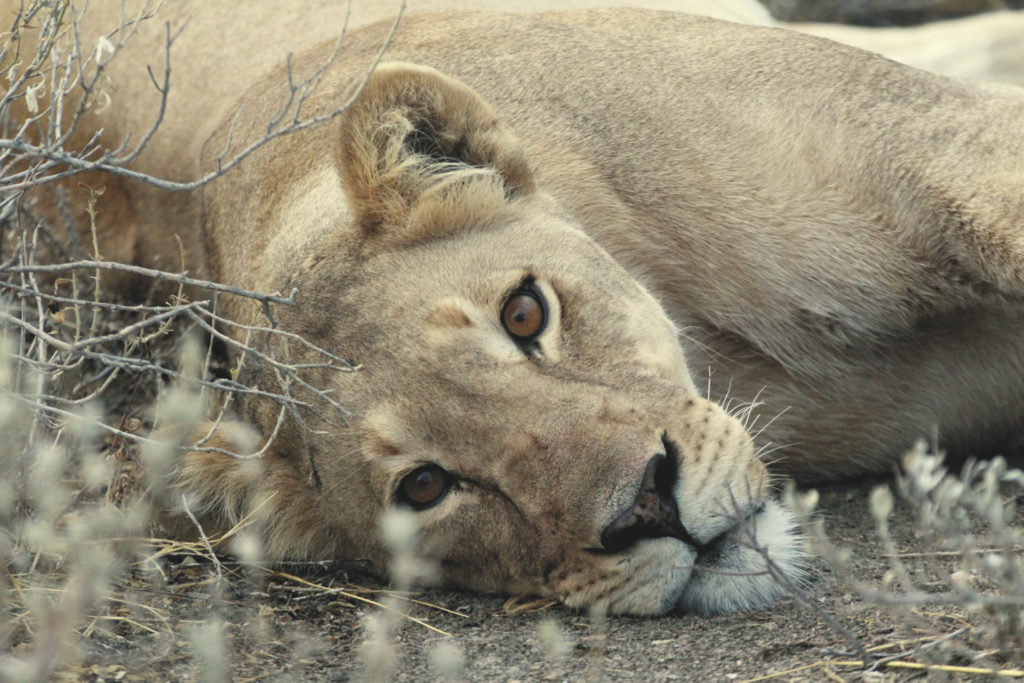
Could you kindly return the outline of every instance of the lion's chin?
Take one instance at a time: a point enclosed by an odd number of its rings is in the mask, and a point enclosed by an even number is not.
[[[787,589],[785,582],[801,583],[805,574],[805,556],[801,548],[801,539],[791,513],[776,501],[768,501],[752,519],[745,520],[697,558],[692,573],[675,606],[685,612],[720,613],[756,610],[771,606]]]

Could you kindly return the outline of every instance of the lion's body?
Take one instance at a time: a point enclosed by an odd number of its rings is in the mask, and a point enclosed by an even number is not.
[[[680,516],[702,542],[721,531],[710,509],[732,499],[760,501],[764,476],[737,424],[705,400],[753,404],[748,424],[759,446],[778,445],[777,467],[806,479],[827,479],[886,468],[915,440],[938,433],[942,444],[968,453],[1019,430],[1024,396],[1021,294],[1024,290],[1024,94],[1012,88],[955,82],[813,37],[668,13],[597,11],[520,17],[466,14],[411,15],[404,20],[385,58],[431,67],[457,81],[398,65],[385,68],[341,119],[271,143],[200,193],[174,195],[125,183],[104,196],[111,216],[129,216],[134,239],[119,234],[105,255],[173,267],[173,233],[183,236],[193,271],[251,289],[300,291],[300,305],[281,314],[288,328],[364,366],[337,387],[356,425],[311,438],[328,493],[310,488],[300,457],[268,457],[259,496],[276,489],[287,501],[269,530],[272,554],[384,554],[371,527],[387,491],[414,462],[443,462],[467,487],[425,513],[447,579],[475,587],[552,592],[577,605],[603,601],[620,611],[658,611],[673,603],[719,609],[759,600],[720,598],[697,577],[653,598],[591,585],[610,556],[565,549],[598,545],[592,527],[632,500],[642,466],[663,440],[679,445],[681,482],[674,490]],[[168,121],[137,165],[142,170],[183,180],[211,167],[230,133],[236,146],[259,137],[282,102],[285,49],[299,75],[320,63],[336,30],[331,3],[255,3],[237,18],[220,3],[196,2],[172,14],[192,17],[176,48]],[[542,288],[559,320],[540,338],[545,351],[525,371],[487,325],[506,270]],[[468,175],[435,192],[429,178],[389,177],[379,144],[393,122],[406,138],[431,137],[422,159],[492,168],[504,191]],[[332,110],[370,65],[389,28],[380,23],[351,34],[306,106],[310,112]],[[210,519],[228,519],[256,495],[207,454],[190,460],[180,484],[207,498]],[[155,95],[137,60],[135,78],[117,70],[104,124],[114,136],[147,128]],[[792,545],[781,511],[763,512],[770,547],[786,558]],[[476,481],[503,492],[490,514],[473,510]],[[487,533],[492,568],[480,574],[484,554],[463,549],[458,540]],[[658,545],[676,539],[644,540],[668,567],[694,559]],[[265,432],[277,417],[274,407],[252,404],[246,416]],[[336,510],[339,490],[358,513]],[[462,81],[496,112],[466,94]]]

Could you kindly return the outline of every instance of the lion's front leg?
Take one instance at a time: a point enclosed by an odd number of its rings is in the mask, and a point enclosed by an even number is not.
[[[224,420],[219,422],[203,421],[187,431],[170,427],[158,429],[153,436],[156,445],[143,451],[146,475],[152,495],[156,520],[163,529],[177,538],[196,539],[204,537],[217,547],[232,551],[231,541],[242,529],[257,530],[264,541],[260,557],[271,561],[286,557],[328,558],[333,556],[333,544],[329,532],[317,517],[321,494],[272,443],[266,448],[259,448],[263,441],[250,425],[237,420]]]
[[[153,443],[142,448],[146,479],[152,494],[157,521],[166,531],[179,538],[197,538],[201,535],[216,542],[243,521],[257,523],[260,503],[266,503],[266,494],[263,490],[266,472],[263,458],[247,456],[257,440],[252,427],[236,421],[217,422],[205,420],[190,428],[166,426],[155,431],[152,436]]]

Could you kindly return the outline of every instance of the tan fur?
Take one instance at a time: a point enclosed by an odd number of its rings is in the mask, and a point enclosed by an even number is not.
[[[1024,287],[1023,98],[1020,91],[946,80],[851,48],[798,34],[673,14],[617,10],[526,16],[437,14],[407,17],[381,66],[349,110],[326,125],[277,140],[201,192],[173,195],[107,177],[100,216],[132,215],[128,224],[103,224],[106,255],[166,264],[173,232],[183,236],[193,271],[251,289],[300,292],[297,307],[278,310],[282,326],[362,366],[356,373],[310,372],[311,384],[331,388],[353,416],[346,427],[287,423],[254,479],[228,458],[194,453],[181,459],[171,501],[190,495],[209,530],[227,528],[258,501],[266,501],[266,550],[271,557],[367,557],[383,569],[388,558],[375,529],[404,475],[429,462],[451,471],[458,484],[440,503],[417,514],[428,551],[449,583],[480,589],[533,592],[620,612],[655,613],[677,606],[711,611],[764,605],[778,593],[744,539],[736,515],[753,514],[761,544],[790,572],[800,563],[788,514],[772,501],[757,450],[772,449],[776,468],[810,481],[888,468],[912,441],[936,433],[948,447],[969,453],[1020,428],[1024,350],[1019,300]],[[328,52],[333,2],[256,2],[226,18],[228,4],[195,1],[167,7],[173,25],[187,15],[167,123],[136,168],[182,178],[212,167],[230,131],[239,145],[260,136],[284,96],[283,50],[291,50],[296,74],[310,73]],[[652,456],[679,451],[679,471],[670,491],[681,523],[699,545],[717,539],[714,552],[702,553],[670,536],[643,539],[625,551],[600,552],[603,531],[631,506]],[[112,107],[91,121],[114,139],[145,126],[154,96],[141,70],[149,35],[111,76]],[[351,34],[304,110],[327,112],[350,96],[388,30],[382,23]],[[504,300],[529,279],[548,301],[549,322],[531,354],[515,344],[499,321]],[[277,420],[277,406],[248,401],[242,417],[268,434]],[[227,301],[227,314],[248,322],[249,305]],[[247,381],[272,386],[275,378],[252,365]],[[715,402],[741,413],[743,425]]]

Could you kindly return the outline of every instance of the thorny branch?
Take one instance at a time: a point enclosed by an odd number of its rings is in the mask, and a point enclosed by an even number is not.
[[[930,553],[900,553],[888,524],[896,504],[889,486],[877,486],[871,495],[870,508],[889,568],[881,583],[862,579],[851,567],[848,550],[834,545],[825,531],[823,520],[811,517],[817,496],[814,492],[802,496],[788,492],[789,506],[802,517],[804,530],[814,550],[845,585],[851,587],[865,601],[899,615],[912,622],[920,622],[918,611],[945,605],[967,609],[976,625],[937,637],[927,645],[899,655],[905,658],[955,639],[961,649],[969,649],[960,636],[964,633],[991,649],[975,652],[978,657],[996,652],[1017,658],[1024,649],[1024,568],[1019,558],[1024,532],[1014,521],[1016,500],[1024,486],[1024,472],[1009,468],[1001,456],[985,462],[967,461],[959,475],[946,471],[942,454],[931,453],[921,441],[903,457],[903,470],[894,481],[905,506],[916,516],[916,528],[921,535],[953,550]],[[926,555],[960,560],[938,591],[934,584],[927,589],[920,587],[921,575],[904,561]],[[832,624],[845,638],[862,663],[875,668],[893,659],[866,659],[863,648],[849,632]],[[791,586],[793,597],[832,622],[831,618],[797,589]],[[761,552],[774,577],[778,569],[752,536],[751,546]]]
[[[318,87],[322,74],[339,55],[348,27],[348,11],[340,35],[326,60],[307,78],[295,81],[289,56],[287,62],[288,93],[277,115],[268,122],[263,137],[240,149],[233,149],[233,126],[223,150],[215,161],[216,168],[190,181],[172,181],[126,167],[140,155],[163,121],[172,77],[172,48],[183,27],[174,32],[168,24],[165,30],[164,67],[159,78],[150,70],[151,81],[161,97],[154,122],[133,148],[128,137],[115,147],[104,147],[101,131],[97,131],[78,149],[66,148],[89,107],[103,105],[96,102],[98,88],[107,66],[136,34],[141,23],[152,18],[158,5],[148,3],[139,14],[101,40],[95,51],[86,54],[78,41],[80,14],[72,17],[75,40],[71,53],[61,58],[57,40],[65,29],[68,2],[53,2],[52,12],[43,19],[38,53],[13,82],[0,102],[0,120],[10,123],[9,107],[16,101],[24,100],[29,115],[13,135],[0,136],[0,210],[26,189],[86,171],[100,171],[150,184],[169,191],[186,191],[201,187],[238,165],[254,152],[275,139],[320,125],[342,114],[359,95],[390,44],[406,7],[403,0],[389,33],[357,87],[348,99],[327,113],[309,116],[303,116],[302,107]],[[37,85],[26,85],[31,79],[43,79],[49,63],[50,104],[40,110],[39,91],[45,80],[39,80]],[[68,126],[62,127],[64,100],[77,91],[80,96]],[[22,11],[17,15],[12,30],[13,36],[37,14]],[[44,120],[46,125],[39,141],[32,142],[28,130],[41,128]],[[0,51],[0,65],[8,65],[6,48]],[[18,73],[16,60],[9,73]]]
[[[404,1],[385,41],[351,97],[326,114],[305,115],[302,108],[317,89],[324,71],[336,60],[348,31],[350,5],[346,5],[343,27],[328,56],[306,79],[295,78],[288,58],[287,95],[259,140],[236,150],[232,130],[213,170],[189,182],[168,181],[130,168],[163,123],[173,79],[173,47],[185,26],[163,28],[162,64],[148,73],[160,101],[153,121],[136,141],[129,136],[109,146],[100,131],[83,131],[86,112],[109,105],[102,87],[109,66],[138,34],[142,23],[156,18],[163,0],[147,0],[134,16],[122,12],[121,22],[93,46],[83,45],[81,26],[85,5],[72,6],[69,0],[30,0],[16,14],[9,33],[0,36],[0,68],[5,71],[9,87],[0,90],[0,337],[8,336],[15,345],[3,351],[0,363],[12,363],[12,399],[31,410],[36,427],[62,424],[90,403],[105,398],[109,408],[117,407],[125,383],[147,378],[147,399],[155,398],[171,380],[224,396],[214,424],[219,426],[234,396],[250,396],[278,403],[281,412],[274,431],[254,453],[239,455],[200,442],[197,449],[248,458],[264,455],[288,415],[303,427],[310,416],[332,425],[349,415],[323,382],[324,372],[358,370],[347,361],[277,325],[273,307],[295,305],[298,292],[264,293],[192,277],[184,270],[172,272],[101,260],[93,226],[90,258],[75,258],[82,253],[70,214],[58,198],[58,216],[64,217],[66,236],[51,222],[35,220],[20,199],[26,189],[86,171],[100,171],[141,181],[168,190],[192,190],[217,178],[271,140],[319,125],[345,111],[365,85],[392,38],[404,9]],[[160,284],[178,285],[178,296],[159,304],[128,304],[110,300],[99,287],[102,271],[126,273]],[[178,369],[169,346],[188,331],[200,332],[209,339],[205,368],[197,375]],[[218,314],[217,296],[249,298],[258,304],[262,319],[246,325]],[[117,437],[143,441],[142,437],[105,423],[98,428]],[[226,348],[234,360],[231,367],[216,368],[216,348]],[[211,297],[189,302],[184,295],[184,286],[211,292]],[[266,381],[253,385],[242,370],[258,366]],[[31,29],[35,45],[25,38]],[[86,142],[71,148],[74,138]],[[97,218],[90,204],[89,219]]]
[[[23,251],[16,265],[0,266],[0,302],[19,300],[39,305],[23,306],[17,315],[10,306],[0,308],[0,330],[14,331],[20,347],[16,355],[19,367],[30,368],[51,379],[50,385],[88,361],[95,369],[92,377],[80,382],[75,388],[92,385],[96,381],[105,378],[96,388],[66,397],[49,390],[18,391],[19,397],[41,412],[56,416],[66,416],[60,405],[81,405],[102,397],[119,370],[193,383],[198,387],[240,395],[252,395],[275,401],[290,411],[305,410],[331,423],[331,419],[312,403],[292,395],[296,386],[331,408],[341,420],[348,414],[327,390],[316,387],[301,376],[310,369],[346,371],[356,370],[350,363],[289,332],[270,326],[240,325],[218,314],[213,300],[187,301],[179,298],[172,304],[157,306],[133,305],[88,299],[80,296],[58,296],[44,293],[32,275],[55,272],[50,266],[32,266],[29,251]],[[167,332],[170,322],[202,330],[231,347],[241,363],[254,362],[273,369],[280,389],[273,391],[245,384],[232,377],[190,377],[186,373],[163,362],[151,360],[135,352],[140,345]],[[94,306],[111,316],[110,322],[134,319],[111,330],[82,335],[77,325]],[[302,347],[321,360],[310,364],[279,359],[277,339]],[[292,304],[292,300],[231,287],[230,294],[268,303]],[[217,291],[227,291],[218,284],[161,272],[159,277]],[[238,328],[251,338],[251,331],[260,331],[261,345],[239,341],[223,331]],[[77,283],[76,270],[111,265],[100,262],[66,263],[72,283]],[[152,272],[148,269],[121,265],[119,270],[145,275]],[[48,305],[59,304],[63,307],[52,312]],[[115,430],[118,435],[132,437]]]
[[[0,273],[65,273],[71,271],[92,269],[124,272],[147,277],[159,282],[171,282],[254,299],[262,303],[274,303],[293,306],[298,292],[294,288],[287,298],[274,294],[262,294],[237,287],[189,277],[182,273],[173,273],[132,265],[112,262],[83,260],[69,263],[49,264],[18,265],[12,262],[0,266]],[[17,252],[11,261],[18,258]]]

